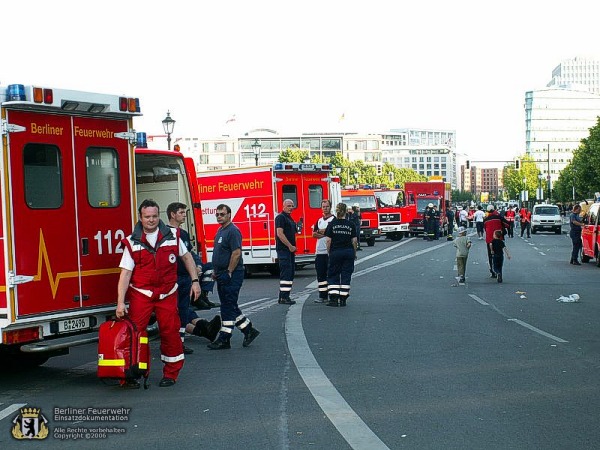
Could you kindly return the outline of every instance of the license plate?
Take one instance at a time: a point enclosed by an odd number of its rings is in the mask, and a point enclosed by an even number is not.
[[[76,331],[89,328],[90,326],[90,317],[83,317],[81,318],[69,319],[63,320],[58,322],[58,332],[60,333]]]

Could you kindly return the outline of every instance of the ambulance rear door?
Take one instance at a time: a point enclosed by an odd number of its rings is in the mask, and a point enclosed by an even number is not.
[[[15,290],[17,317],[46,313],[51,313],[116,302],[116,289],[119,271],[117,267],[122,252],[119,241],[131,229],[131,204],[128,142],[114,137],[114,132],[127,130],[127,120],[103,120],[11,110],[6,117],[10,124],[23,126],[27,131],[11,132],[9,136],[9,165],[11,184],[12,222],[14,274],[18,276],[33,276],[32,281],[19,283]],[[58,324],[57,332],[72,331],[94,325],[83,320],[76,324]]]

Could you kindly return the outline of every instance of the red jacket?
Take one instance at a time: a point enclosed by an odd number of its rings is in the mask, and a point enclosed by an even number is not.
[[[124,245],[128,248],[131,256],[135,263],[135,267],[132,273],[130,284],[139,289],[153,291],[152,299],[158,299],[161,294],[166,294],[172,290],[177,282],[177,260],[179,253],[179,230],[177,229],[177,236],[172,235],[171,229],[160,222],[158,236],[155,248],[151,247],[138,222],[131,236],[123,240]]]
[[[531,222],[531,211],[530,211],[526,208],[521,208],[520,212],[519,210],[520,220],[522,222]]]
[[[506,219],[500,216],[498,212],[494,210],[485,218],[483,222],[485,234],[486,244],[489,244],[494,238],[494,232],[497,230],[503,230],[503,228],[509,228],[509,224]],[[503,234],[500,239],[504,239]]]
[[[514,222],[515,218],[515,211],[510,209],[506,211],[504,216],[507,221],[510,222]]]

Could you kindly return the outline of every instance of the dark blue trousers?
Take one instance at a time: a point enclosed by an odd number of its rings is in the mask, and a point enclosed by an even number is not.
[[[222,321],[222,325],[217,339],[228,342],[231,337],[235,325],[244,333],[251,328],[247,327],[252,324],[244,315],[238,307],[238,302],[239,294],[244,278],[244,269],[237,268],[230,277],[226,271],[221,273],[217,276],[217,290],[220,302],[220,312]]]
[[[331,249],[329,256],[329,264],[327,280],[330,299],[340,298],[345,299],[349,296],[351,278],[354,268],[355,254],[353,248],[344,248],[342,249]]]
[[[295,254],[290,252],[289,250],[277,250],[280,272],[280,279],[279,298],[284,299],[289,299],[291,293],[295,272]]]
[[[317,254],[315,258],[315,266],[317,277],[318,284],[319,298],[324,299],[328,299],[328,286],[327,277],[329,254]]]

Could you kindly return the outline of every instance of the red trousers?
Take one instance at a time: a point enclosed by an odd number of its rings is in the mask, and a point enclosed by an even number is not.
[[[158,324],[161,341],[160,349],[161,351],[161,359],[164,363],[163,372],[163,376],[168,378],[177,379],[179,372],[183,366],[184,362],[183,345],[179,335],[180,321],[177,305],[177,291],[162,300],[154,301],[148,297],[132,288],[128,288],[127,297],[129,301],[128,313],[129,317],[138,329],[145,329],[148,325],[152,313],[154,310]]]

